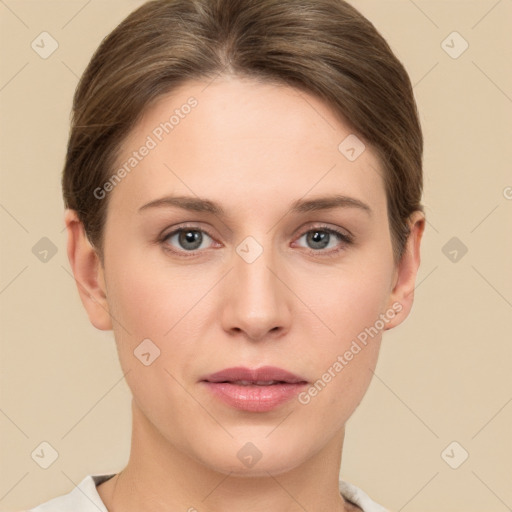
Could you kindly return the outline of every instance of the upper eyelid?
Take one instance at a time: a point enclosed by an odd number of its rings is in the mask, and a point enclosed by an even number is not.
[[[335,236],[341,236],[341,242],[345,242],[344,237],[352,241],[354,237],[349,231],[344,228],[336,228],[330,227],[327,225],[320,224],[294,231],[299,233],[294,235],[295,238],[300,238],[311,231],[316,229],[330,232]],[[185,224],[174,228],[167,233],[162,235],[161,240],[164,241],[170,237],[180,232],[188,229],[192,231],[199,231],[204,233],[210,237],[210,238],[218,243],[216,237],[210,234],[208,230],[199,226],[199,225],[191,223],[190,225]],[[193,251],[184,251],[187,252],[195,252]],[[346,230],[346,233],[342,232]]]
[[[303,234],[310,231],[310,230],[319,229],[338,231],[345,232],[347,236],[353,236],[351,232],[348,229],[340,227],[332,227],[328,225],[330,223],[321,223],[321,222],[309,227],[299,228],[294,230],[294,234],[299,233]],[[174,228],[166,234],[161,236],[166,237],[177,232],[187,229],[204,232],[210,236],[210,237],[215,238],[214,236],[210,234],[208,229],[204,228],[197,224],[191,223],[190,224],[185,223]]]

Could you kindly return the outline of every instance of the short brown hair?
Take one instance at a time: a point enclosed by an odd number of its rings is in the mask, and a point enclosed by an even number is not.
[[[97,199],[93,192],[111,176],[120,146],[151,102],[189,80],[212,79],[220,74],[228,74],[288,85],[312,94],[326,102],[357,136],[376,151],[383,168],[389,222],[395,263],[401,260],[409,232],[408,217],[416,210],[422,211],[421,198],[423,185],[422,168],[423,138],[412,88],[407,72],[372,23],[344,0],[151,0],[135,10],[106,37],[96,51],[81,78],[74,95],[72,121],[62,182],[65,207],[75,209],[90,241],[103,261],[103,235],[108,199]]]

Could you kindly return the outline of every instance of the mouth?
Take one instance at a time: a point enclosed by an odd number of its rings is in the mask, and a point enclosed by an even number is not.
[[[201,380],[214,383],[231,383],[246,386],[254,385],[263,386],[267,386],[279,384],[288,384],[307,383],[307,380],[286,370],[277,367],[269,366],[266,366],[254,369],[243,367],[236,367],[228,368],[204,377]]]
[[[201,381],[213,395],[229,406],[241,410],[252,412],[268,412],[282,405],[290,400],[308,384],[305,379],[283,369],[268,366],[253,370],[243,367],[229,368],[205,377]]]
[[[226,383],[243,386],[270,386],[278,384],[292,384],[291,382],[283,381],[275,381],[277,380],[269,381],[250,381],[246,380],[230,381],[208,381],[208,380],[204,382],[221,383]]]

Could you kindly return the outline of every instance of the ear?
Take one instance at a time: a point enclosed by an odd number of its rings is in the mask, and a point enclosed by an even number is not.
[[[64,217],[68,236],[67,247],[68,257],[78,289],[81,300],[87,312],[90,321],[98,330],[112,330],[112,324],[107,299],[103,267],[96,251],[90,243],[87,237],[83,226],[75,210],[66,209]]]
[[[409,218],[410,233],[408,237],[403,256],[395,271],[393,282],[393,288],[388,303],[388,309],[391,309],[397,313],[394,318],[387,323],[385,330],[390,329],[398,325],[406,319],[411,310],[414,298],[414,291],[416,278],[420,262],[420,245],[425,226],[425,215],[420,211],[415,211]]]

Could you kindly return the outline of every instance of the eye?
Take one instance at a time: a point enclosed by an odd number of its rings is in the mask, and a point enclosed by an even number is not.
[[[201,249],[205,249],[209,247],[208,240],[213,241],[213,237],[204,230],[196,226],[182,226],[164,235],[159,240],[165,250],[184,257],[191,257],[196,256]],[[347,246],[353,243],[353,239],[352,235],[347,234],[330,227],[324,226],[317,226],[303,233],[298,240],[305,238],[306,242],[310,248],[309,253],[316,255],[335,256]],[[223,245],[217,243],[218,248]]]
[[[353,240],[352,236],[332,228],[325,226],[318,226],[303,233],[298,240],[300,240],[305,237],[306,242],[312,250],[308,251],[313,254],[326,253],[332,256],[342,250],[344,245],[346,246],[352,244]],[[342,243],[340,248],[340,242]]]
[[[164,249],[176,253],[181,253],[179,255],[190,256],[182,253],[193,253],[198,250],[206,248],[208,239],[213,240],[211,236],[205,231],[195,226],[193,227],[181,227],[163,236],[161,240]],[[192,257],[194,254],[190,254]]]

